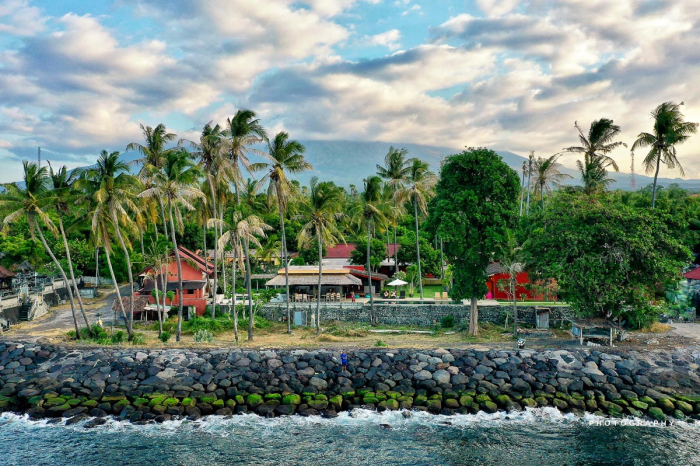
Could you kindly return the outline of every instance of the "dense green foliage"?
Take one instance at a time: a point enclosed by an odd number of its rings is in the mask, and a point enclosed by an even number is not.
[[[379,239],[375,239],[373,238],[370,244],[370,263],[373,270],[377,270],[381,264],[386,258],[386,246],[385,242]],[[351,253],[350,262],[355,265],[362,265],[366,266],[367,262],[367,256],[366,252],[367,246],[367,242],[366,238],[359,238],[356,243],[356,248]]]

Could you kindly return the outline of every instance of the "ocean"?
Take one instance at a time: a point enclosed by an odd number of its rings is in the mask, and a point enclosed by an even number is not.
[[[380,413],[363,410],[342,413],[335,419],[292,417],[265,419],[252,414],[227,417],[208,417],[196,422],[176,421],[140,426],[112,420],[103,425],[86,430],[83,422],[68,426],[47,421],[30,421],[27,417],[7,413],[0,415],[0,466],[161,465],[179,466],[256,465],[500,465],[508,466],[585,465],[700,465],[700,426],[692,422],[677,422],[664,424],[586,416],[563,415],[551,407],[515,413],[439,416],[423,413],[388,412]]]

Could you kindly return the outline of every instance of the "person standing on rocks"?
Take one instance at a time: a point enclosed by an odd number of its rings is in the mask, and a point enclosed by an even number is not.
[[[344,350],[341,353],[341,361],[342,371],[347,371],[347,355]]]

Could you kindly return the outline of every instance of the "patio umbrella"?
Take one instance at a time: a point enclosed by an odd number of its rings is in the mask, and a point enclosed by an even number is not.
[[[400,286],[408,284],[408,283],[402,280],[398,279],[395,280],[387,284],[387,286]]]

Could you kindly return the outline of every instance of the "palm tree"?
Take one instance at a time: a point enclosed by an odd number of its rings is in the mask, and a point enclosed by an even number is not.
[[[236,179],[230,160],[224,156],[224,130],[219,124],[213,125],[209,122],[204,126],[198,143],[188,142],[195,151],[194,155],[199,159],[199,164],[206,178],[209,189],[213,218],[219,219],[218,208],[218,193],[216,186],[223,182],[228,182]],[[214,259],[213,298],[210,318],[215,319],[218,270],[218,229],[215,227]],[[188,141],[181,140],[180,143]]]
[[[166,145],[176,139],[176,134],[167,132],[165,125],[161,123],[154,128],[140,124],[145,142],[145,146],[134,141],[126,146],[127,151],[133,150],[142,154],[142,157],[133,161],[132,163],[141,164],[141,168],[138,175],[147,188],[151,185],[154,174],[161,170],[163,167],[167,153],[175,149],[166,149]],[[162,199],[158,199],[162,223],[165,236],[168,237],[167,223],[165,217],[165,209]]]
[[[437,182],[437,178],[434,173],[429,170],[429,165],[421,160],[414,158],[411,162],[409,169],[408,179],[409,185],[403,190],[399,192],[399,200],[404,203],[409,201],[413,203],[414,209],[415,230],[416,238],[417,268],[420,296],[423,300],[423,293],[421,271],[421,266],[419,244],[419,213],[423,215],[427,214],[427,201],[432,194],[432,190]]]
[[[384,212],[386,206],[383,203],[381,192],[382,179],[378,176],[371,176],[363,180],[364,186],[364,190],[360,196],[360,202],[353,207],[352,217],[356,224],[361,226],[365,226],[367,233],[367,269],[370,292],[371,320],[372,324],[376,323],[371,276],[371,263],[370,256],[372,225],[383,225],[386,219]]]
[[[128,230],[133,230],[137,224],[130,215],[140,215],[138,207],[134,200],[135,193],[140,189],[141,185],[140,181],[129,173],[129,165],[121,159],[118,151],[110,153],[103,149],[95,167],[86,170],[77,184],[84,190],[83,196],[90,200],[94,205],[104,205],[106,213],[108,214],[125,257],[130,288],[130,311],[127,323],[127,331],[130,340],[133,336],[133,311],[135,290],[128,242],[122,232],[122,226]]]
[[[685,176],[684,171],[678,159],[675,146],[686,142],[692,134],[697,133],[698,123],[684,122],[684,116],[680,111],[680,105],[672,102],[664,102],[653,110],[651,114],[654,121],[653,133],[640,133],[632,147],[632,151],[638,148],[649,147],[649,151],[643,160],[643,164],[647,173],[654,171],[654,177],[651,207],[655,207],[657,180],[661,162],[671,169],[678,167],[681,176]]]
[[[540,193],[542,211],[544,212],[544,193],[551,193],[553,189],[560,187],[563,180],[571,177],[570,175],[561,173],[559,169],[563,166],[557,160],[561,154],[555,154],[547,158],[538,157],[533,164],[533,172],[535,176],[535,191]]]
[[[0,208],[11,212],[3,218],[3,230],[7,230],[10,224],[26,216],[28,222],[31,238],[36,241],[35,232],[38,232],[41,242],[60,274],[65,284],[68,293],[76,334],[76,338],[80,339],[80,331],[74,303],[72,288],[63,269],[46,240],[38,220],[42,221],[50,231],[56,233],[56,228],[49,216],[42,208],[49,193],[47,182],[47,172],[46,167],[40,167],[35,163],[24,161],[23,165],[24,171],[23,176],[24,188],[19,187],[16,183],[5,184],[6,193],[0,200]]]
[[[566,152],[583,154],[591,160],[598,159],[602,160],[605,167],[611,166],[615,171],[619,171],[617,164],[609,155],[613,150],[621,146],[627,147],[625,143],[619,141],[613,142],[619,134],[621,130],[619,125],[615,125],[612,119],[603,118],[592,122],[587,135],[586,135],[576,121],[575,126],[579,133],[580,146],[574,146],[563,149]]]
[[[223,135],[226,139],[227,151],[233,168],[234,178],[234,185],[236,200],[236,204],[240,206],[239,184],[242,184],[243,180],[241,172],[241,166],[250,173],[253,168],[247,154],[253,152],[259,153],[260,152],[250,147],[267,139],[267,133],[260,123],[260,120],[256,118],[256,113],[248,109],[239,109],[233,117],[227,119]]]
[[[384,160],[384,166],[377,165],[377,174],[384,179],[391,190],[396,201],[399,192],[404,189],[409,182],[409,178],[411,171],[411,160],[406,160],[406,156],[409,152],[404,148],[398,150],[391,146]],[[398,220],[402,214],[402,209],[393,209],[390,215],[391,221],[394,228],[394,243],[396,245]],[[394,253],[395,273],[398,271],[397,248],[394,246]],[[402,203],[395,204],[402,207]]]
[[[201,172],[187,152],[183,150],[168,153],[162,172],[156,179],[156,185],[141,192],[138,197],[148,198],[160,197],[167,203],[169,216],[171,240],[174,249],[178,272],[178,287],[179,295],[178,318],[176,340],[180,342],[184,301],[184,293],[182,279],[182,268],[176,235],[176,225],[180,232],[183,227],[182,214],[179,207],[181,206],[191,211],[195,209],[191,202],[195,199],[203,198],[204,194],[201,190],[195,187]]]
[[[230,225],[221,221],[212,221],[212,223],[220,223],[219,227],[228,229],[219,239],[221,249],[228,243],[232,246],[234,254],[232,270],[233,280],[233,291],[232,302],[234,317],[234,332],[236,343],[238,343],[238,318],[235,297],[235,268],[236,262],[240,261],[245,269],[245,280],[248,297],[248,340],[253,341],[253,326],[254,320],[252,302],[252,297],[250,255],[249,245],[252,244],[257,247],[262,247],[257,237],[264,237],[266,231],[271,230],[271,226],[266,224],[262,219],[255,215],[250,215],[246,217],[239,211],[233,211]]]
[[[146,273],[146,277],[154,282],[154,296],[158,313],[159,333],[159,337],[162,335],[165,310],[165,300],[167,293],[167,279],[170,260],[170,246],[167,238],[152,242],[143,258],[145,264],[151,267],[150,271]],[[162,306],[158,301],[160,297],[162,301]]]
[[[317,335],[320,335],[320,303],[321,299],[323,246],[333,247],[340,240],[344,241],[343,235],[336,226],[337,219],[342,215],[343,201],[343,194],[333,182],[318,182],[318,177],[312,177],[310,184],[310,189],[307,201],[304,206],[304,217],[308,221],[303,225],[298,237],[298,244],[300,248],[309,246],[315,236],[319,251],[319,270],[316,312],[316,323]]]
[[[583,161],[577,159],[576,164],[580,174],[583,185],[583,192],[590,195],[606,190],[609,184],[615,180],[608,177],[608,173],[605,164],[605,160],[597,158],[591,158],[586,154]]]
[[[286,301],[287,332],[291,334],[291,319],[289,305],[289,288],[286,234],[284,221],[290,194],[292,190],[292,184],[286,174],[300,173],[313,168],[304,158],[305,147],[296,140],[290,140],[287,132],[279,132],[268,144],[267,163],[257,164],[256,169],[266,169],[267,172],[261,181],[269,180],[268,193],[269,198],[274,194],[277,198],[282,238],[282,258],[284,263],[285,273]]]
[[[69,174],[66,166],[63,166],[55,173],[49,161],[49,175],[52,185],[52,189],[50,197],[53,204],[58,214],[59,222],[59,228],[65,251],[73,288],[78,301],[79,307],[90,336],[94,336],[93,335],[76,282],[70,251],[63,223],[63,216],[70,213],[70,205],[75,199],[75,189],[74,185],[77,179],[78,171],[74,171]]]

